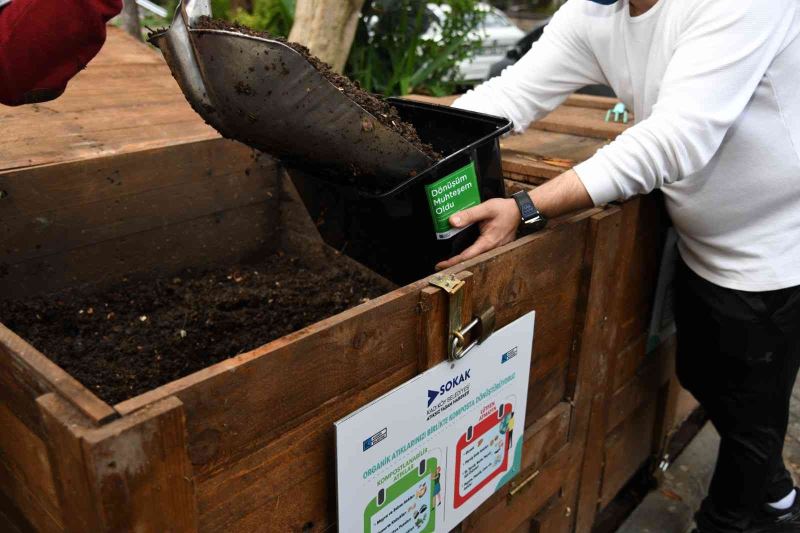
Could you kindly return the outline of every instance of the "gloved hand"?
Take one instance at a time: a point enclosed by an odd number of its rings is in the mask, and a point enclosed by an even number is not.
[[[106,39],[106,23],[122,10],[122,0],[13,0],[0,7],[0,103],[7,105],[17,105],[51,100],[61,95],[70,79],[88,64],[101,48]]]

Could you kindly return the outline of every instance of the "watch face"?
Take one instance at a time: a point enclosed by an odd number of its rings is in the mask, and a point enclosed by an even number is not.
[[[523,219],[527,221],[527,220],[532,218],[537,217],[538,213],[532,204],[525,202],[521,207],[521,214]]]

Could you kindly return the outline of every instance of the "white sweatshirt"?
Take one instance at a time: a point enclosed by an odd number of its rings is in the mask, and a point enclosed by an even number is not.
[[[630,16],[629,0],[604,5],[588,0],[569,0],[552,19],[543,36],[517,64],[457,100],[453,106],[508,117],[519,133],[562,103],[569,93],[587,84],[608,83],[636,115],[637,124],[575,169],[596,205],[661,188],[680,239],[680,255],[697,274],[720,286],[747,291],[765,291],[800,285],[800,36],[800,0],[661,0],[641,17]]]

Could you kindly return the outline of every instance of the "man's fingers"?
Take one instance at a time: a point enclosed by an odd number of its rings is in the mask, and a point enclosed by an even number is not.
[[[436,270],[442,270],[450,267],[477,256],[484,252],[494,248],[486,237],[481,236],[475,243],[460,254],[448,260],[441,262],[436,265]]]
[[[483,203],[473,207],[459,212],[448,218],[451,226],[458,228],[464,227],[476,222],[490,217],[490,210],[485,203]]]

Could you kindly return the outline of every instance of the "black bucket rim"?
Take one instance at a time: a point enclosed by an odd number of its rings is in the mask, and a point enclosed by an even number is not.
[[[423,180],[441,166],[448,164],[454,159],[495,138],[499,137],[512,130],[513,126],[512,121],[506,118],[474,111],[455,108],[451,106],[431,103],[395,97],[390,97],[385,100],[393,105],[398,103],[402,106],[433,110],[437,112],[476,119],[494,126],[495,130],[452,153],[420,173],[384,192],[376,194],[358,190],[359,195],[370,198],[381,199],[395,195]]]

